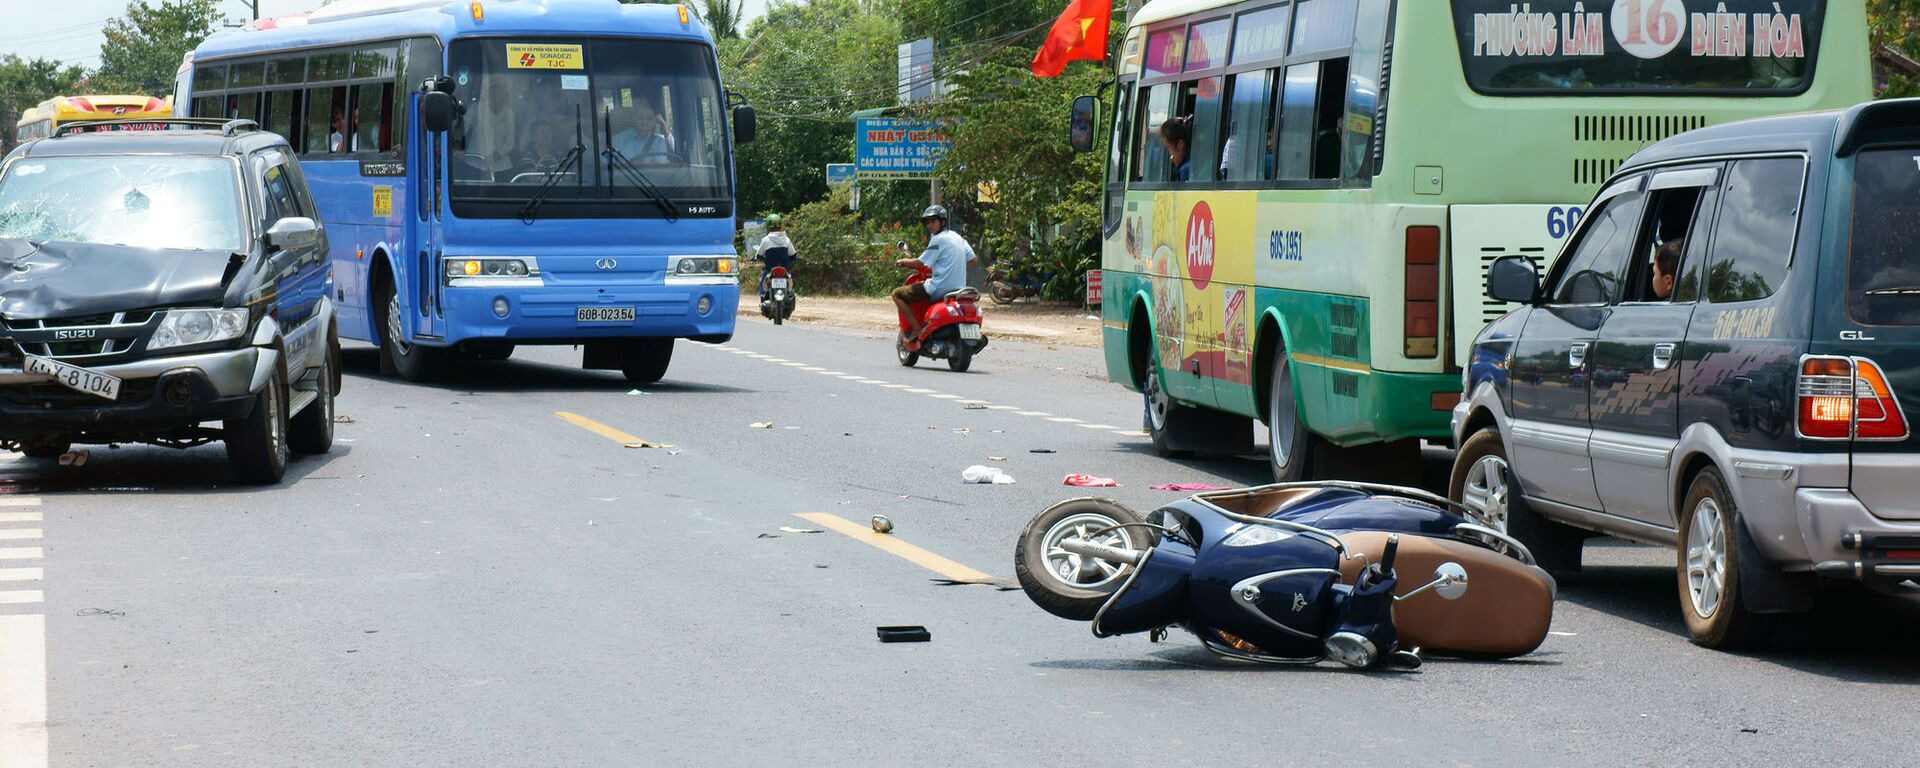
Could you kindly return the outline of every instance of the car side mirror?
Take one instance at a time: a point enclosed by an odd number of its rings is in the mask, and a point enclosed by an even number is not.
[[[1539,296],[1539,279],[1532,261],[1520,256],[1504,256],[1494,261],[1490,267],[1488,277],[1488,296],[1497,301],[1532,305],[1537,303]]]
[[[420,95],[420,109],[422,125],[428,132],[443,133],[451,129],[456,109],[456,101],[452,95],[438,90],[433,90]]]
[[[1097,123],[1098,111],[1098,101],[1095,96],[1084,95],[1075,98],[1072,104],[1070,123],[1070,142],[1073,150],[1079,152],[1092,151],[1094,144],[1094,127]]]
[[[312,219],[307,217],[286,217],[278,220],[268,229],[265,236],[269,246],[282,250],[302,248],[312,246],[318,242],[320,232],[318,224]]]
[[[742,104],[734,107],[732,113],[734,140],[736,144],[743,144],[752,142],[757,131],[757,113],[751,105]]]

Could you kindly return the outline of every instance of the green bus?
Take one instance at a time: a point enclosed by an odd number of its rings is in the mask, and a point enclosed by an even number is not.
[[[1851,105],[1872,98],[1866,14],[1855,0],[1162,0],[1150,0],[1131,20],[1118,59],[1104,194],[1102,334],[1108,376],[1144,394],[1147,425],[1160,452],[1254,452],[1254,419],[1264,423],[1275,478],[1290,480],[1352,471],[1315,458],[1379,454],[1348,450],[1374,444],[1395,452],[1447,436],[1449,412],[1460,396],[1459,361],[1478,330],[1507,309],[1484,296],[1484,271],[1500,255],[1521,254],[1546,265],[1600,184],[1634,150],[1684,130],[1756,116]]]

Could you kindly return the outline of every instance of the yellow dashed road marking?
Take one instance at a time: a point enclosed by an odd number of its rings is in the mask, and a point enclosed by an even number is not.
[[[560,411],[553,413],[556,417],[613,441],[623,444],[643,442],[641,438],[582,416],[569,412]]]
[[[990,581],[992,576],[906,542],[893,535],[875,533],[870,528],[827,513],[795,513],[795,516],[863,542],[934,572],[947,579],[955,581]]]

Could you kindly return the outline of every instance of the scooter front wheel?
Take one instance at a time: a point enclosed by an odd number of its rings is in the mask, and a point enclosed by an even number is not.
[[[1028,597],[1045,611],[1059,617],[1079,621],[1092,621],[1112,594],[1124,584],[1132,566],[1069,553],[1059,545],[1070,538],[1082,538],[1098,544],[1128,549],[1145,549],[1154,543],[1151,529],[1130,525],[1145,522],[1139,514],[1114,500],[1099,498],[1078,498],[1055,504],[1032,519],[1023,531],[1015,549],[1015,575]]]
[[[913,367],[918,361],[920,356],[918,352],[908,350],[903,342],[896,340],[896,353],[899,364],[906,367]]]

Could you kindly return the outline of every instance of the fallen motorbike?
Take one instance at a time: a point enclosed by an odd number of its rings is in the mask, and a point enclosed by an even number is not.
[[[906,335],[910,325],[906,316],[898,317],[901,334],[896,341],[897,358],[901,365],[911,367],[923,356],[933,359],[945,359],[950,369],[956,372],[968,371],[973,356],[986,347],[988,340],[981,328],[982,317],[978,307],[979,291],[968,286],[942,297],[930,297],[930,301],[910,304],[907,309],[923,320],[920,333],[910,336]],[[909,285],[927,280],[932,271],[922,265],[909,275],[905,284]]]
[[[995,303],[1003,305],[1011,304],[1023,298],[1034,297],[1040,295],[1043,279],[1033,275],[1019,274],[996,266],[989,275],[988,294]]]
[[[1156,642],[1174,625],[1193,633],[1205,648],[1224,657],[1273,664],[1314,664],[1329,658],[1354,668],[1416,669],[1423,653],[1466,658],[1503,658],[1531,653],[1546,637],[1557,585],[1517,540],[1456,515],[1457,504],[1417,489],[1359,483],[1310,481],[1197,494],[1157,509],[1144,518],[1113,500],[1084,498],[1061,502],[1033,518],[1014,551],[1016,575],[1029,598],[1055,616],[1089,622],[1096,637],[1148,632]],[[1401,571],[1433,575],[1425,583],[1399,582]]]
[[[782,266],[777,266],[770,269],[762,285],[760,296],[760,310],[762,315],[772,319],[775,325],[783,324],[784,319],[792,316],[796,302],[796,297],[793,291],[792,278],[787,268]]]

